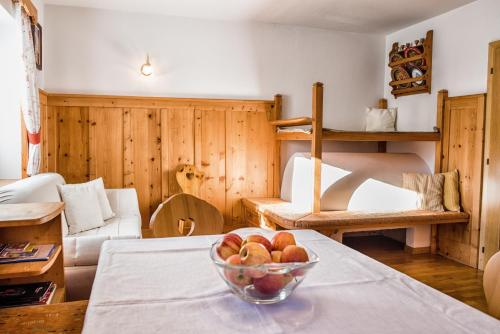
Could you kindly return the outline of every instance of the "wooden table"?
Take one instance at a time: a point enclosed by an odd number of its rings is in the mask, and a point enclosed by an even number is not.
[[[164,238],[137,240],[111,240],[103,244],[91,298],[86,313],[83,334],[95,334],[117,332],[121,334],[152,333],[263,333],[296,333],[389,334],[412,333],[443,334],[500,333],[500,321],[493,318],[316,232],[309,230],[292,231],[297,241],[317,253],[321,260],[310,272],[302,283],[288,300],[274,305],[253,305],[242,301],[232,293],[219,276],[209,256],[210,246],[221,236],[195,236],[187,238]],[[235,231],[242,236],[255,233],[261,233],[271,238],[273,233],[255,228]]]
[[[35,333],[81,333],[82,328],[88,301],[77,301],[72,302],[49,305],[12,308],[6,309],[0,309],[0,333],[8,334]]]

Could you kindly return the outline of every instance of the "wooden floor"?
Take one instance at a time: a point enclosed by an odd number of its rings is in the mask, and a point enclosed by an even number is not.
[[[344,244],[361,252],[393,268],[410,276],[419,281],[486,313],[487,307],[482,285],[482,280],[483,272],[461,264],[438,255],[425,254],[415,255],[410,254],[404,251],[404,244],[398,242],[383,236],[371,236],[367,237],[344,237]]]

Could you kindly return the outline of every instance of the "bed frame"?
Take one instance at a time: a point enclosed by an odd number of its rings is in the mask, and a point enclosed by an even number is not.
[[[438,212],[421,210],[395,213],[374,213],[343,211],[320,211],[320,195],[322,152],[322,142],[326,140],[331,141],[351,141],[378,142],[378,152],[386,152],[387,142],[408,141],[424,141],[436,143],[436,158],[435,172],[443,172],[452,169],[450,164],[443,162],[446,157],[444,153],[449,151],[450,139],[450,107],[446,108],[449,99],[446,91],[439,91],[438,98],[437,127],[434,132],[377,132],[343,131],[327,129],[323,129],[323,83],[314,83],[312,91],[312,117],[304,117],[289,119],[277,119],[269,121],[275,127],[276,141],[299,140],[311,141],[311,156],[313,160],[314,172],[313,199],[310,212],[295,212],[289,203],[277,198],[246,198],[242,200],[245,211],[245,221],[251,225],[271,229],[302,229],[307,228],[314,229],[341,242],[344,233],[348,232],[406,228],[424,225],[432,225],[431,250],[434,254],[437,250],[438,225],[459,224],[470,227],[471,212],[465,202],[470,202],[468,195],[463,193],[467,189],[462,189],[462,204],[465,212]],[[278,128],[289,127],[302,125],[312,125],[312,133],[300,132],[279,132]],[[467,170],[460,170],[459,166],[452,166],[458,168],[461,176],[466,179],[460,183],[475,183],[480,187],[480,178],[470,178]],[[275,98],[276,114],[278,118],[281,114],[281,96],[277,95]],[[381,98],[378,104],[379,108],[387,108],[387,100]],[[443,126],[447,132],[443,135]],[[462,149],[469,150],[469,145]]]

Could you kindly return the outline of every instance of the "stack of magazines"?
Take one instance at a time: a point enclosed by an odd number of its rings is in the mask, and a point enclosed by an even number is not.
[[[0,244],[0,264],[16,263],[20,262],[47,261],[56,249],[55,244],[43,245],[32,245],[28,242],[20,242],[18,243]]]
[[[56,284],[52,282],[41,282],[39,283],[34,283],[18,285],[0,286],[0,308],[35,305],[44,305],[50,303],[56,290]]]

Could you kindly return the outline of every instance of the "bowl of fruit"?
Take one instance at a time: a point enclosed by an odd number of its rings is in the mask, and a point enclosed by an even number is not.
[[[271,241],[261,234],[251,234],[244,238],[235,233],[228,233],[212,245],[210,253],[211,258],[216,267],[219,274],[234,293],[245,301],[256,304],[273,304],[284,300],[289,297],[298,285],[303,281],[309,270],[313,268],[320,258],[311,250],[304,246],[297,244],[293,234],[285,231],[275,233]]]

